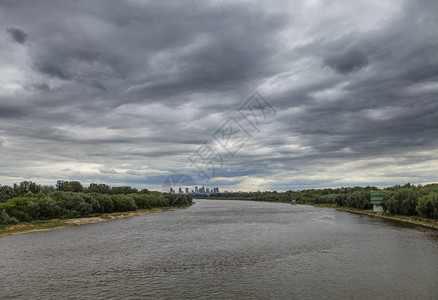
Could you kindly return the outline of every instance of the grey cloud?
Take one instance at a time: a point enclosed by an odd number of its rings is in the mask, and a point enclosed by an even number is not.
[[[32,45],[16,57],[16,73],[22,72],[23,76],[6,75],[0,103],[0,132],[2,136],[1,169],[10,176],[45,177],[43,173],[35,174],[34,161],[44,162],[56,169],[48,180],[69,177],[103,182],[146,183],[145,178],[156,184],[159,177],[172,172],[196,172],[187,162],[187,157],[200,146],[230,117],[238,117],[237,108],[257,89],[279,112],[234,158],[225,157],[223,177],[252,176],[273,179],[272,188],[290,187],[286,177],[296,173],[300,175],[315,174],[311,179],[293,178],[301,187],[350,183],[348,176],[340,171],[327,180],[327,172],[347,163],[370,161],[370,168],[378,164],[372,160],[393,155],[405,159],[404,164],[413,166],[428,160],[433,161],[438,138],[438,69],[436,19],[438,8],[434,2],[395,1],[400,11],[376,21],[371,14],[365,16],[355,28],[356,17],[352,11],[340,9],[334,19],[322,5],[311,22],[299,14],[306,6],[297,2],[292,13],[286,1],[261,2],[257,4],[221,2],[214,5],[192,1],[144,2],[97,1],[93,2],[23,1],[20,5],[14,2],[1,3],[0,24],[6,28],[14,23],[32,37]],[[397,177],[402,173],[394,163],[388,163],[386,172]],[[0,53],[9,54],[12,44],[0,45]],[[18,157],[27,157],[19,166],[10,165]],[[68,14],[75,23],[63,22]],[[367,21],[377,26],[360,27]],[[353,171],[361,171],[358,164]],[[417,173],[414,178],[425,178]],[[29,12],[25,17],[23,7]]]
[[[3,118],[11,119],[24,117],[30,113],[30,109],[28,107],[24,107],[18,104],[14,103],[14,99],[9,98],[5,98],[1,99],[0,97],[0,101],[6,101],[4,102],[0,102],[0,119]]]
[[[44,92],[49,92],[51,90],[49,85],[46,83],[36,83],[26,87],[31,90],[33,89]]]
[[[334,51],[324,58],[324,63],[338,73],[345,74],[358,71],[369,64],[369,61],[365,52],[357,45],[349,45],[342,50]]]
[[[91,83],[91,86],[101,90],[104,91],[106,91],[107,90],[105,86],[100,82],[95,80],[94,79]]]
[[[67,80],[71,79],[71,75],[65,70],[64,70],[59,66],[53,63],[47,61],[40,63],[36,64],[35,68],[41,73],[50,77],[58,78],[60,79]]]
[[[7,32],[14,41],[20,44],[25,44],[27,40],[28,37],[26,33],[23,31],[17,28],[12,27],[6,29]]]

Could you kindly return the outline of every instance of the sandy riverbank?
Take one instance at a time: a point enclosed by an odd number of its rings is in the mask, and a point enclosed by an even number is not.
[[[19,234],[37,232],[45,231],[54,229],[63,228],[74,226],[90,224],[137,216],[145,215],[153,213],[171,210],[181,209],[182,208],[168,207],[163,207],[161,208],[155,208],[147,210],[140,210],[129,212],[120,212],[104,214],[94,217],[88,217],[68,219],[59,219],[47,220],[29,223],[20,223],[16,225],[6,226],[4,228],[0,228],[0,237]]]

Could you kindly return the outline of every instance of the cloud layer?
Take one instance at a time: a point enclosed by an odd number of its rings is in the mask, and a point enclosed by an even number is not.
[[[75,179],[84,182],[101,182],[159,189],[166,176],[175,173],[189,173],[201,184],[206,183],[189,159],[205,142],[223,154],[222,166],[208,184],[234,190],[274,189],[279,190],[348,185],[386,185],[409,182],[419,183],[437,181],[438,161],[437,143],[438,131],[438,4],[434,1],[336,1],[330,4],[320,1],[165,1],[67,1],[0,1],[0,182],[5,185],[25,179],[53,185],[56,179]],[[251,137],[233,157],[220,147],[213,135],[231,116],[247,129]],[[260,124],[258,132],[236,111],[256,90],[277,110],[275,116]]]

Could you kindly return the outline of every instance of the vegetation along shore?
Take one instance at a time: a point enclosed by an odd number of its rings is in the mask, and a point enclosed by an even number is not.
[[[105,184],[98,184],[92,183],[87,187],[76,181],[60,181],[54,186],[43,186],[29,181],[25,181],[11,186],[0,186],[0,237],[12,234],[45,230],[51,229],[105,221],[172,209],[188,207],[193,203],[192,195],[180,194],[170,194],[151,191],[146,189],[140,190],[127,186],[117,187],[111,187]],[[379,188],[369,186],[363,187],[350,187],[315,189],[308,189],[297,191],[275,192],[277,191],[226,193],[212,194],[206,199],[220,199],[243,200],[294,203],[335,208],[351,212],[386,218],[434,228],[438,228],[438,184],[418,185],[407,184],[388,187],[382,190],[385,194],[382,202],[383,212],[373,212],[369,194]]]
[[[361,187],[349,187],[314,189],[308,189],[297,191],[290,190],[282,193],[274,191],[264,192],[248,192],[212,194],[206,199],[223,199],[261,201],[305,204],[309,205],[331,207],[351,212],[364,214],[421,225],[433,228],[438,228],[438,184],[414,185],[409,183],[404,185],[397,185],[382,189],[385,193],[382,203],[383,212],[373,212],[370,197],[370,193],[380,189],[371,186]]]
[[[91,184],[85,188],[78,181],[58,181],[56,186],[44,186],[28,181],[10,186],[0,186],[0,236],[11,235],[11,234],[46,230],[57,228],[93,223],[162,211],[171,209],[189,207],[193,202],[191,195],[174,195],[151,191],[146,189],[140,190],[128,186],[120,187],[111,187],[105,184]]]

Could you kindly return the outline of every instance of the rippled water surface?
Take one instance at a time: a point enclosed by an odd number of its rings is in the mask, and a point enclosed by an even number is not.
[[[249,299],[313,299],[322,298],[343,299],[347,298],[438,299],[438,231],[391,221],[324,208],[285,204],[238,201],[196,200],[196,204],[189,209],[165,212],[101,223],[36,233],[11,236],[0,239],[0,298],[5,299],[121,299],[182,299],[228,298]]]

